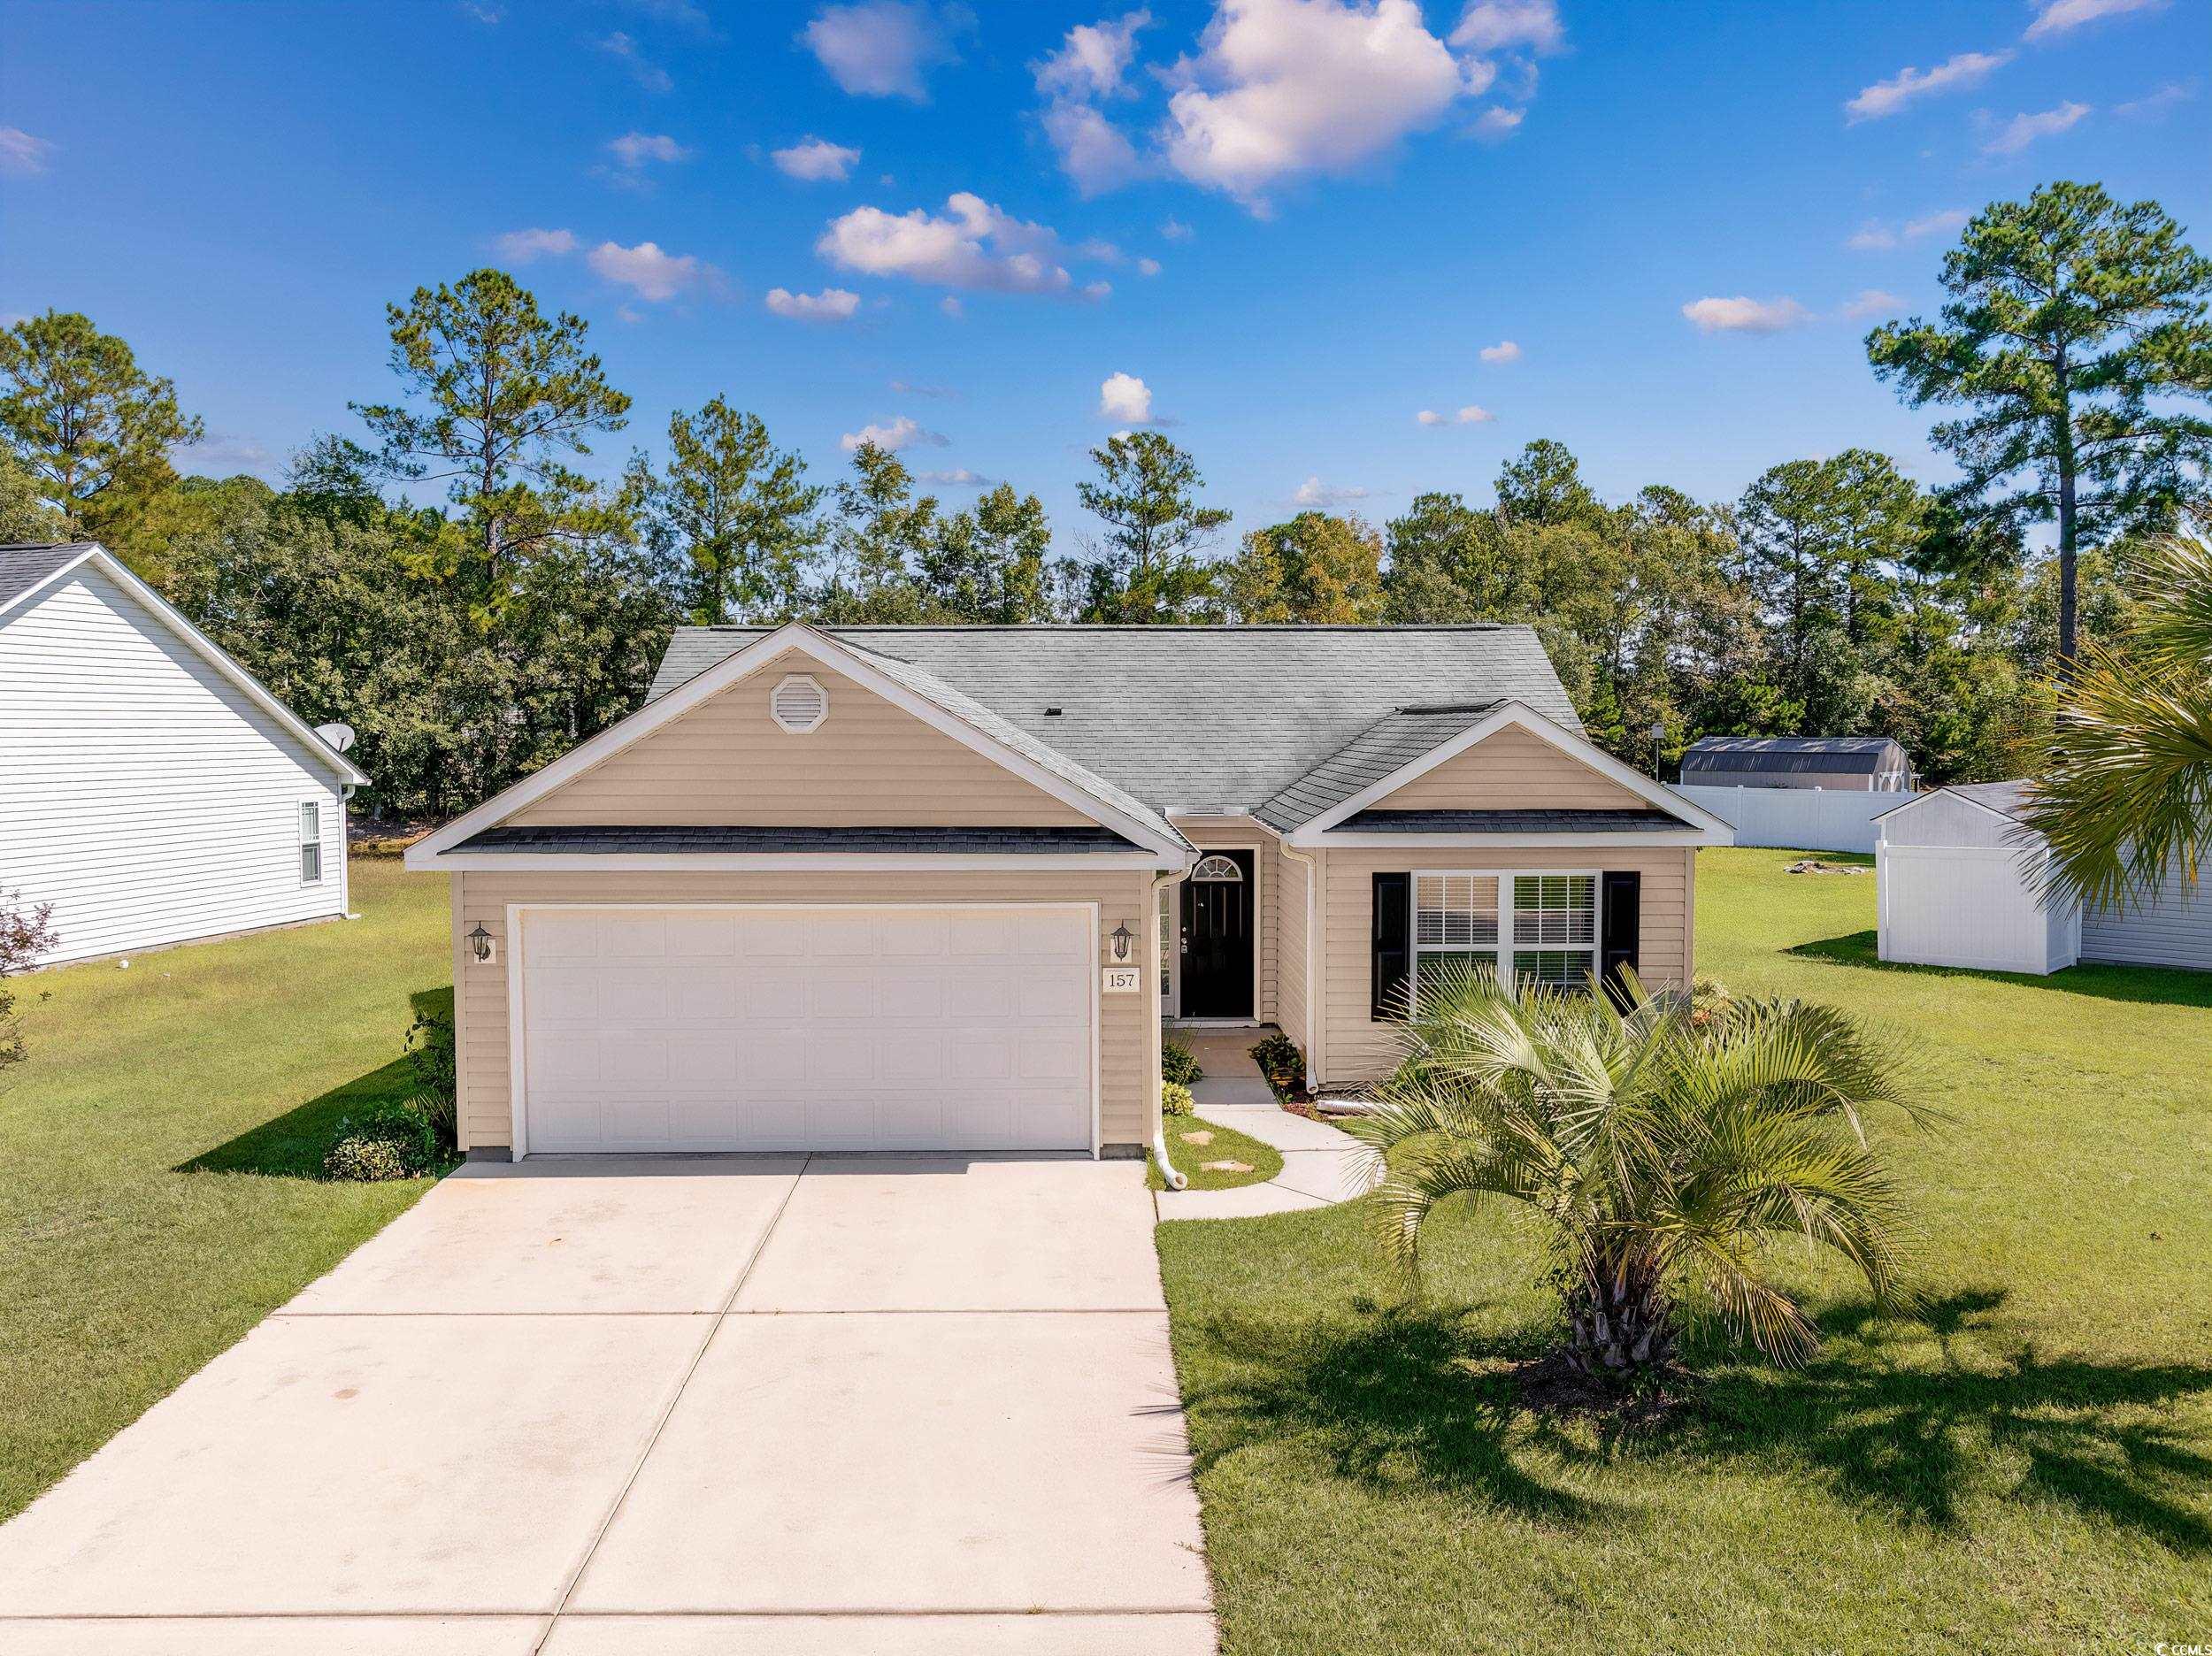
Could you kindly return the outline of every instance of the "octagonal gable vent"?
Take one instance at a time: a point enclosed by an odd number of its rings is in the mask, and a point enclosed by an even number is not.
[[[781,729],[791,733],[806,733],[817,728],[826,717],[827,700],[826,692],[815,678],[806,674],[791,674],[785,677],[771,693],[771,716]]]

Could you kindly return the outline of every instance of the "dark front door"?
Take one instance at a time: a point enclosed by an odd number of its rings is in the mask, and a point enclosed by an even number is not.
[[[1179,1015],[1193,1018],[1250,1018],[1254,1014],[1254,854],[1248,849],[1207,853],[1183,886]]]

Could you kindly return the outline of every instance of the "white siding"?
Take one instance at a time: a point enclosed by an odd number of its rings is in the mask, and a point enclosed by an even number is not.
[[[340,914],[345,911],[344,813],[340,780],[234,685],[102,571],[86,567],[0,620],[0,883],[32,902],[51,902],[60,944],[47,963]],[[319,803],[323,878],[312,886],[300,879],[301,804]]]
[[[2152,901],[2117,910],[2098,909],[2085,913],[2081,921],[2080,954],[2086,960],[2212,970],[2212,868],[2202,869],[2193,892],[2186,887],[2177,864]]]
[[[1877,851],[1878,956],[1884,961],[2045,975],[2072,964],[2079,952],[2079,912],[2071,903],[2039,901],[2047,853],[2034,847],[1902,844],[1886,837]],[[1917,821],[1923,832],[1928,832],[1932,805],[1917,808],[1884,827]],[[1961,826],[1978,833],[1981,825],[1962,816]],[[1990,817],[2001,832],[2004,820]]]

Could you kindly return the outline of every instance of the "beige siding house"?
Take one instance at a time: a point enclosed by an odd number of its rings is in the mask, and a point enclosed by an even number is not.
[[[681,629],[643,709],[413,847],[410,866],[450,873],[465,1147],[480,1154],[948,1148],[1136,1154],[1159,1134],[1158,1050],[1164,1021],[1279,1026],[1303,1048],[1314,1086],[1354,1089],[1387,1066],[1398,1010],[1427,972],[1469,962],[1572,985],[1626,964],[1663,987],[1690,981],[1695,849],[1729,841],[1727,825],[1589,745],[1535,638],[1525,628],[813,627]]]

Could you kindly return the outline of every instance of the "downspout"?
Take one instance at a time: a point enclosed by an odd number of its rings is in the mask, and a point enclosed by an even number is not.
[[[1310,1098],[1317,1093],[1313,1057],[1318,985],[1315,975],[1316,913],[1318,867],[1311,854],[1294,847],[1286,836],[1279,843],[1282,855],[1302,864],[1305,871],[1305,1024],[1303,1054],[1305,1091]]]
[[[1148,977],[1143,990],[1152,1003],[1149,1085],[1154,1109],[1153,1156],[1164,1184],[1172,1191],[1187,1189],[1187,1178],[1174,1169],[1168,1152],[1161,1092],[1162,1045],[1159,985],[1161,968],[1159,908],[1164,886],[1181,885],[1187,878],[1191,865],[1187,862],[1184,866],[1156,874],[1150,883],[1148,908],[1146,916]]]

